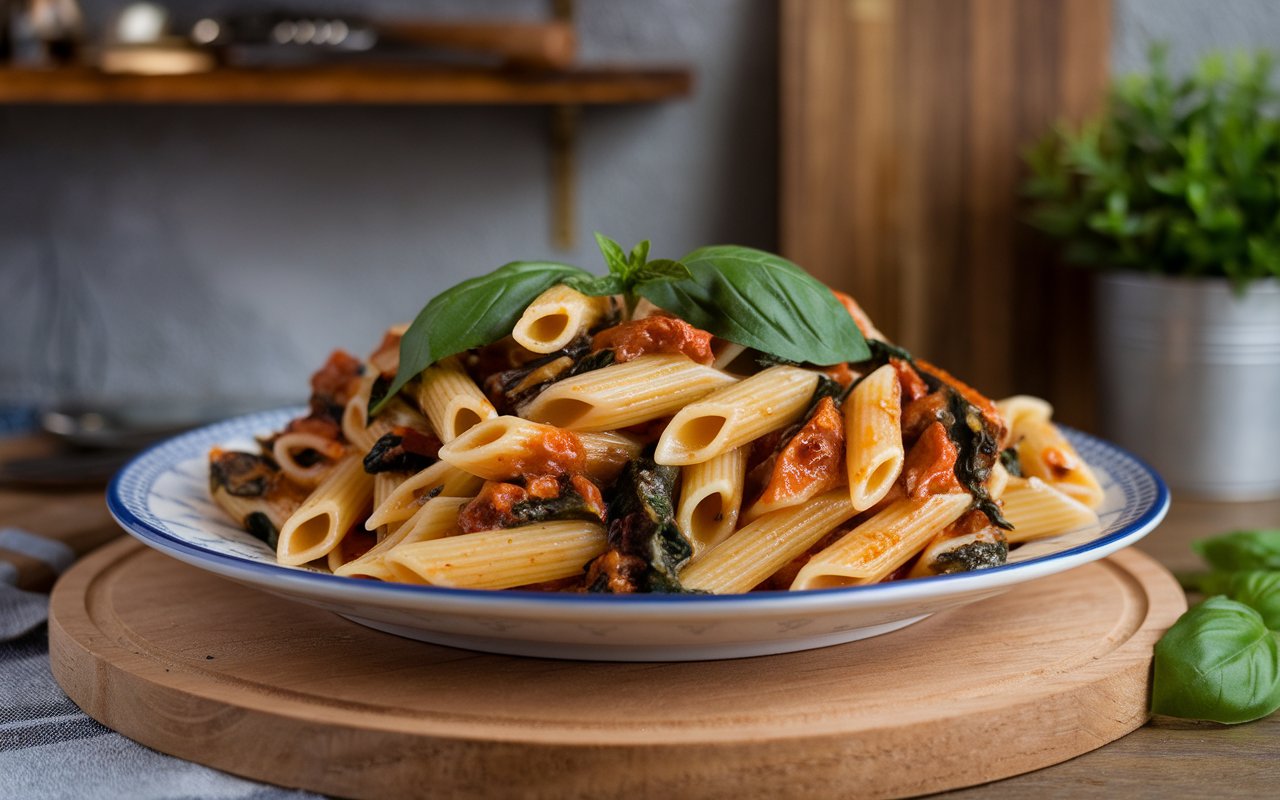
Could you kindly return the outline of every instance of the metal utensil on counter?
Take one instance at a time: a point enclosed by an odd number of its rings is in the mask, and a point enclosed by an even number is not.
[[[221,400],[202,404],[187,404],[168,402],[140,403],[50,409],[40,414],[40,430],[57,444],[52,453],[0,461],[0,485],[50,489],[103,485],[138,451],[161,440],[193,428],[232,416],[284,404],[261,401]]]

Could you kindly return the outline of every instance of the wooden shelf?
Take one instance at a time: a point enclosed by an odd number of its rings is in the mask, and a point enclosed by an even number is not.
[[[429,104],[601,105],[654,102],[689,95],[692,83],[691,71],[683,68],[627,69],[609,67],[545,73],[525,73],[491,70],[406,67],[335,66],[329,67],[238,69],[226,68],[204,73],[164,76],[106,74],[83,67],[48,70],[0,69],[0,104],[186,104],[193,105],[276,104],[281,105],[368,104],[402,105]]]

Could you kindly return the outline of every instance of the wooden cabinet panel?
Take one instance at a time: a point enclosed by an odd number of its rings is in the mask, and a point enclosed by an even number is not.
[[[1020,151],[1060,118],[1076,118],[1098,108],[1106,90],[1111,12],[1110,0],[783,0],[781,63],[781,235],[783,252],[830,284],[853,293],[890,337],[996,396],[1018,391],[1042,394],[1055,403],[1063,420],[1089,428],[1094,420],[1087,275],[1058,266],[1045,242],[1022,222]]]

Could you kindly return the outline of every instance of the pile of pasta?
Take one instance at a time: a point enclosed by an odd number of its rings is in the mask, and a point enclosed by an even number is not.
[[[532,302],[506,339],[434,363],[371,420],[368,403],[396,373],[402,328],[393,328],[366,361],[337,351],[313,378],[309,412],[259,442],[258,452],[211,451],[211,496],[239,524],[275,548],[278,561],[358,578],[465,588],[612,592],[741,592],[844,587],[998,566],[1019,543],[1095,524],[1103,494],[1096,477],[1052,421],[1049,403],[1022,395],[994,403],[943,371],[888,344],[850,297],[836,293],[872,346],[870,360],[820,369],[775,362],[754,351],[720,340],[642,300],[630,314],[617,298],[592,298],[557,285]]]

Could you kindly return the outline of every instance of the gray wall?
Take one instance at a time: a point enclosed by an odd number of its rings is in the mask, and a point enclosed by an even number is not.
[[[0,402],[59,399],[80,394],[111,398],[302,397],[307,376],[334,346],[367,353],[389,323],[410,319],[428,298],[451,283],[511,260],[550,257],[600,269],[590,232],[599,229],[627,244],[650,237],[657,255],[678,255],[700,244],[728,240],[770,248],[776,241],[776,10],[771,0],[580,0],[577,7],[585,62],[685,62],[697,72],[693,98],[655,105],[586,109],[582,118],[578,155],[578,246],[556,253],[550,241],[547,111],[535,108],[0,108],[0,340]],[[543,2],[380,2],[383,14],[538,16],[548,13]],[[177,13],[182,18],[220,4],[186,2]],[[85,1],[97,23],[115,3]],[[350,3],[326,2],[306,6],[352,7]]]
[[[410,318],[430,295],[462,278],[516,258],[553,257],[599,269],[588,234],[568,253],[551,249],[545,111],[536,108],[330,108],[0,108],[0,342],[0,402],[62,400],[80,394],[109,398],[300,398],[306,376],[333,346],[364,353],[388,323]],[[776,245],[776,8],[773,0],[578,0],[585,61],[689,62],[698,73],[694,98],[660,105],[588,110],[582,122],[577,211],[582,233],[600,229],[625,243],[651,237],[657,254],[674,255],[706,242],[730,241],[769,247]],[[1280,3],[1275,0],[1117,0],[1112,56],[1117,72],[1141,68],[1151,39],[1169,40],[1181,66],[1205,48],[1280,43]],[[543,0],[381,0],[363,5],[373,13],[540,17],[548,12]],[[183,22],[203,11],[245,6],[245,0],[171,2]],[[94,25],[101,25],[118,2],[82,0]],[[341,0],[302,3],[312,8],[352,7]]]

